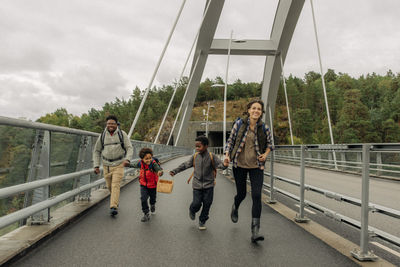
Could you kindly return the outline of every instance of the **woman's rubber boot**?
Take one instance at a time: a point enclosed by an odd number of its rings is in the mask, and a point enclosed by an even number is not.
[[[260,218],[254,218],[252,219],[251,230],[252,232],[251,241],[255,243],[258,241],[262,241],[264,240],[264,236],[259,234],[260,222]]]
[[[232,206],[231,215],[231,219],[233,223],[237,223],[238,221],[238,210],[235,205],[235,202]]]

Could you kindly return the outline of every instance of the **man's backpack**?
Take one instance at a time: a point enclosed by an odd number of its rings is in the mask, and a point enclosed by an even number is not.
[[[213,167],[214,180],[214,184],[215,186],[216,182],[215,180],[217,172],[215,167],[214,162],[213,156],[211,152],[209,152],[210,158],[211,158],[211,162]],[[196,152],[193,157],[193,169],[195,166],[195,161],[196,157],[199,152]],[[189,178],[187,182],[189,184],[191,180],[194,175],[194,169],[193,172]]]
[[[125,152],[126,155],[126,149],[124,144],[124,140],[122,132],[119,127],[119,124],[116,131],[117,133],[120,141],[119,143],[115,143],[105,144],[108,145],[120,144],[122,148]],[[105,145],[104,142],[107,129],[108,128],[106,128],[101,135],[101,142],[102,150],[103,150]]]

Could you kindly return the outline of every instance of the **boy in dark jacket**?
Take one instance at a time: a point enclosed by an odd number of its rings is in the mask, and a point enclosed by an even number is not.
[[[170,171],[170,175],[173,176],[182,171],[194,166],[193,181],[192,185],[193,189],[193,200],[189,208],[189,216],[191,220],[195,220],[195,215],[200,209],[203,206],[199,219],[199,230],[205,230],[206,228],[205,224],[209,217],[209,212],[213,199],[213,195],[215,182],[216,168],[225,169],[229,164],[224,163],[216,156],[211,153],[207,150],[209,142],[207,137],[203,136],[199,136],[195,140],[196,153],[187,161],[183,163],[176,168]]]
[[[157,160],[153,157],[153,153],[152,149],[148,148],[142,148],[139,153],[140,161],[136,163],[130,165],[130,167],[136,168],[140,168],[140,173],[139,177],[141,198],[142,210],[144,214],[141,220],[143,223],[150,220],[149,210],[152,214],[155,214],[156,192],[157,184],[159,176],[163,175],[162,169]],[[148,200],[150,197],[150,209],[149,209]]]

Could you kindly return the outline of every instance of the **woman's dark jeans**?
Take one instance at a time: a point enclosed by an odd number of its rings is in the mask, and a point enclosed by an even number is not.
[[[247,173],[249,173],[250,180],[251,186],[251,194],[253,203],[252,208],[252,218],[260,218],[261,214],[261,192],[263,184],[263,170],[257,168],[253,169],[249,169],[237,167],[238,168],[233,168],[233,172],[236,184],[237,194],[234,199],[234,201],[236,208],[239,208],[241,202],[245,199],[247,192],[247,187],[246,183],[247,177]]]

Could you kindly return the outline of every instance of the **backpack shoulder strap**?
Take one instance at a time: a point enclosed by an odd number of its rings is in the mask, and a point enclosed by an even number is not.
[[[100,138],[101,144],[101,150],[104,150],[104,143],[106,132],[106,128],[102,133]]]
[[[118,125],[118,134],[120,141],[122,149],[125,151],[126,154],[126,149],[124,143],[124,139],[123,134],[120,128],[119,127]]]
[[[195,166],[195,160],[197,156],[198,152],[195,152],[194,156],[193,157],[193,169]]]
[[[210,157],[212,165],[214,170],[216,170],[215,164],[214,161],[213,156],[211,152],[209,152]]]
[[[238,123],[238,130],[240,128],[243,122],[242,118],[241,117],[237,117],[233,124],[232,125],[232,129],[233,127],[236,123]]]
[[[265,123],[262,124],[263,131],[266,136],[267,132],[267,131]]]
[[[198,153],[197,151],[193,156],[193,169],[195,166],[195,159]],[[194,175],[194,169],[193,172],[187,181],[188,185],[189,184],[191,180]]]
[[[214,181],[214,186],[216,183],[217,170],[216,170],[214,161],[213,156],[211,152],[209,152],[210,157],[213,169]]]
[[[149,170],[151,170],[155,172],[154,165],[155,164],[157,164],[157,161],[153,158],[149,166]]]

